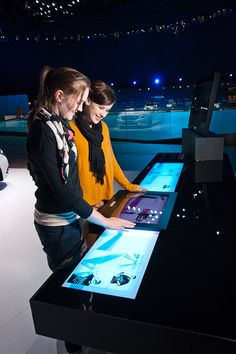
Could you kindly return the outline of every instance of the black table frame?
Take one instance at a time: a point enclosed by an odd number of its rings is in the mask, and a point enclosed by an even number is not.
[[[173,322],[168,325],[157,319],[152,318],[151,313],[155,311],[155,295],[151,296],[150,304],[145,304],[141,317],[139,317],[139,302],[137,306],[137,313],[132,313],[132,317],[126,313],[122,313],[122,304],[131,300],[124,299],[117,302],[119,306],[116,312],[112,306],[113,298],[99,294],[94,294],[98,299],[98,305],[99,311],[85,311],[75,304],[75,298],[81,295],[83,302],[83,292],[79,292],[69,289],[62,289],[61,284],[80,259],[74,259],[74,264],[70,265],[69,261],[75,250],[71,254],[61,267],[53,273],[50,277],[32,297],[30,302],[36,333],[42,335],[116,353],[179,354],[219,353],[224,354],[236,352],[236,332],[233,320],[236,310],[233,299],[236,294],[233,282],[231,287],[231,277],[236,269],[236,264],[231,257],[230,248],[236,244],[230,233],[234,224],[232,206],[235,204],[230,202],[230,198],[236,197],[236,192],[234,176],[227,157],[225,155],[222,181],[211,183],[193,183],[192,185],[196,191],[200,188],[207,189],[208,193],[203,200],[205,215],[208,222],[207,230],[216,230],[219,222],[219,228],[224,229],[223,251],[229,251],[230,264],[225,266],[227,270],[232,268],[232,274],[226,276],[225,284],[228,295],[224,295],[223,285],[218,287],[219,296],[225,296],[225,302],[228,298],[228,304],[219,314],[221,321],[225,320],[226,329],[222,336],[219,329],[207,331],[207,328],[203,331],[195,329],[173,326]],[[192,171],[195,163],[182,154],[170,154],[157,154],[135,180],[134,183],[139,183],[157,161],[180,161],[184,159],[186,166],[190,163]],[[230,195],[226,194],[224,202],[229,204],[223,206],[227,209],[221,220],[212,216],[212,211],[215,207],[212,198],[215,187],[220,197],[224,199],[225,192],[231,191]],[[167,230],[160,232],[164,234],[163,238],[170,234],[180,235],[182,229],[186,227],[182,222],[176,221],[176,214],[179,210],[180,200],[171,216],[170,225]],[[142,285],[140,291],[148,293],[147,285],[152,284],[150,276],[154,269],[154,259],[158,254],[160,245],[156,245]],[[199,240],[194,239],[193,243],[204,245],[204,236],[217,249],[216,256],[221,255],[220,247],[217,246],[217,242],[208,235],[199,235]],[[190,181],[190,175],[185,167],[176,189],[181,195],[181,189]],[[145,321],[145,311],[150,311],[150,316]],[[169,271],[163,256],[162,265]],[[212,291],[205,283],[204,291]],[[169,313],[176,308],[170,304]],[[224,279],[224,273],[220,275],[220,281]],[[163,254],[166,245],[163,240]],[[208,315],[212,315],[214,311],[210,310]],[[181,315],[181,310],[176,311]],[[187,188],[183,193],[187,194]],[[227,256],[223,259],[227,262]],[[104,304],[107,304],[108,310]]]

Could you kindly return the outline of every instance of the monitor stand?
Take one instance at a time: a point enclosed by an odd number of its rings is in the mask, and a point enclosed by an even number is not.
[[[190,154],[195,161],[223,160],[224,140],[224,136],[218,136],[210,131],[207,136],[202,136],[198,134],[190,129],[184,128],[182,131],[182,152]]]

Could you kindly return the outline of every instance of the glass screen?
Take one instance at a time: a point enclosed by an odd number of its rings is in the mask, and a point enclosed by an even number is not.
[[[133,198],[131,193],[131,196],[126,203],[119,213],[119,217],[136,223],[147,224],[159,224],[162,215],[170,195],[145,195],[134,197]]]
[[[135,299],[144,275],[159,233],[155,231],[135,230],[134,229],[125,231],[109,230],[106,229],[62,285],[64,287],[120,297]]]
[[[161,163],[156,163],[149,172],[144,178],[140,184],[143,187],[147,188],[148,191],[157,191],[170,192],[174,192],[184,165],[184,163],[172,163],[165,162]]]

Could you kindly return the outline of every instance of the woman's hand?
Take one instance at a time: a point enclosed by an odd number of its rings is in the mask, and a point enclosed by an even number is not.
[[[136,191],[139,192],[147,192],[147,189],[139,185],[138,186]]]
[[[94,208],[92,213],[87,219],[88,221],[101,226],[105,228],[121,230],[124,230],[128,228],[134,228],[135,225],[136,224],[127,220],[118,218],[116,217],[111,217],[109,218],[105,217]]]
[[[126,185],[125,188],[128,191],[133,193],[137,192],[141,192],[143,193],[147,192],[147,189],[139,185],[130,183]]]
[[[127,220],[118,218],[116,217],[109,217],[111,218],[107,218],[106,223],[107,224],[106,227],[110,229],[124,230],[128,228],[134,228],[136,224]]]

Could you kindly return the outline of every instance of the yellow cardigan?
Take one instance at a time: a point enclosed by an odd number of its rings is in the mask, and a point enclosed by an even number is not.
[[[102,149],[104,153],[105,161],[105,169],[104,184],[97,183],[95,178],[90,171],[88,156],[89,156],[89,145],[87,140],[82,134],[73,121],[71,121],[70,126],[75,133],[74,139],[78,152],[78,171],[80,182],[83,192],[83,196],[86,201],[91,205],[95,205],[104,200],[109,200],[114,194],[114,190],[113,183],[115,179],[119,184],[125,189],[131,192],[134,192],[138,190],[138,185],[133,184],[126,178],[117,161],[114,154],[111,143],[110,138],[109,130],[105,122],[102,121],[102,132],[103,136]]]

